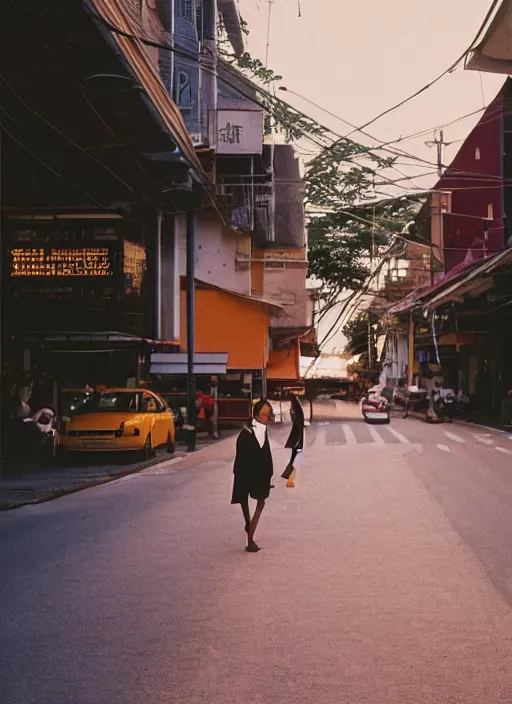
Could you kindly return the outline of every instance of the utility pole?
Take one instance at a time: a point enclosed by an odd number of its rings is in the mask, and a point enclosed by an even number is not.
[[[426,146],[431,147],[436,147],[437,153],[437,168],[439,177],[442,177],[443,173],[443,148],[451,145],[452,143],[444,141],[444,131],[440,130],[440,139],[437,139],[437,133],[434,133],[434,141],[425,142]],[[430,277],[431,285],[433,285],[435,281],[434,268],[434,257],[433,244],[431,241],[430,254]],[[442,228],[442,223],[441,202],[438,203],[439,210],[439,214]]]
[[[442,177],[443,171],[443,148],[451,145],[452,143],[444,141],[444,132],[442,129],[440,132],[440,138],[438,141],[436,133],[434,133],[434,141],[429,141],[425,142],[426,146],[431,147],[436,147],[437,153],[437,159],[438,175]]]
[[[192,211],[187,213],[186,220],[186,264],[187,288],[186,293],[187,305],[186,309],[187,317],[187,426],[187,440],[188,452],[196,451],[196,392],[195,387],[194,364],[195,339],[194,332],[195,302],[195,246],[197,219],[197,213]]]

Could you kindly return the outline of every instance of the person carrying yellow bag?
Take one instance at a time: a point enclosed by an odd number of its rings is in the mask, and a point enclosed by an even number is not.
[[[291,458],[285,470],[281,476],[287,480],[287,488],[295,488],[297,459],[302,455],[304,449],[305,435],[304,429],[305,425],[304,411],[300,402],[296,396],[293,394],[290,398],[291,405],[290,412],[293,425],[290,434],[284,448],[291,449]]]

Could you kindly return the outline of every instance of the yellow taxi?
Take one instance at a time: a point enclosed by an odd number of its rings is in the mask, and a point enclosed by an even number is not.
[[[73,393],[65,406],[59,444],[63,450],[76,452],[141,451],[146,459],[152,457],[156,448],[165,446],[170,453],[174,453],[175,443],[175,428],[172,413],[161,397],[154,393],[145,389],[110,388],[99,391]]]

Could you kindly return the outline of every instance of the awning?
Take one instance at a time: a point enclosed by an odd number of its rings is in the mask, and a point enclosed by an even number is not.
[[[508,249],[496,255],[488,258],[479,266],[474,268],[465,277],[461,278],[455,283],[442,291],[426,303],[424,307],[425,311],[434,310],[440,306],[450,301],[458,299],[468,293],[473,292],[482,293],[492,287],[492,281],[485,278],[503,265],[512,263],[512,250]]]
[[[150,375],[183,375],[188,373],[187,358],[187,353],[168,354],[162,353],[153,353],[151,357]],[[194,363],[193,372],[197,375],[222,375],[227,373],[228,353],[206,354],[195,353],[194,358]]]
[[[138,343],[143,342],[150,344],[168,345],[177,347],[179,343],[175,341],[156,341],[152,339],[126,334],[114,331],[94,331],[88,332],[70,331],[48,332],[29,332],[23,333],[22,338],[25,341],[50,342],[117,342]]]
[[[325,355],[317,358],[300,356],[300,377],[309,380],[316,379],[335,380],[346,380],[350,377],[347,372],[347,360],[340,356],[332,355]]]
[[[471,57],[466,65],[466,69],[501,74],[512,74],[512,45],[510,39],[512,35],[512,3],[508,0],[504,0],[489,25],[482,40],[471,53]]]

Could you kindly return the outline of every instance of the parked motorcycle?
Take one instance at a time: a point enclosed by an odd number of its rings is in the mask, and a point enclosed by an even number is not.
[[[366,423],[371,424],[390,424],[390,411],[388,401],[382,397],[378,397],[375,393],[370,390],[368,394],[362,398],[361,405],[361,409],[363,417]]]
[[[434,404],[434,408],[436,415],[440,418],[446,419],[451,423],[457,414],[457,400],[455,396],[450,394],[443,397],[437,399]]]
[[[429,421],[430,397],[426,389],[420,388],[416,385],[410,385],[408,388],[403,408],[403,418],[407,418],[410,411],[425,414],[425,420]]]

